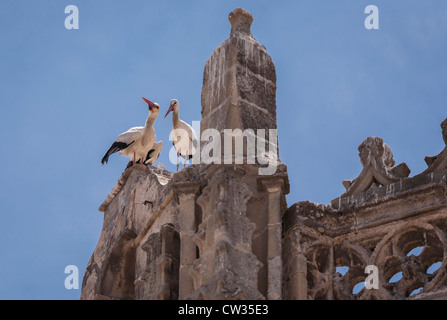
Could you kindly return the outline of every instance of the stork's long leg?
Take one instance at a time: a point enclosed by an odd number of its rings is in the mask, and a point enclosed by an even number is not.
[[[177,167],[176,171],[178,172],[179,162],[179,152],[177,152]]]

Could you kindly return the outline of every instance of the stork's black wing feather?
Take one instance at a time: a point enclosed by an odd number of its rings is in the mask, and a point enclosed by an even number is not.
[[[156,149],[151,149],[147,154],[145,161],[145,162],[152,158],[154,156],[155,150]]]
[[[134,141],[132,141],[132,142],[128,144],[123,142],[114,142],[104,156],[101,161],[102,164],[107,163],[108,161],[109,156],[114,153],[122,150],[125,149],[131,145]]]

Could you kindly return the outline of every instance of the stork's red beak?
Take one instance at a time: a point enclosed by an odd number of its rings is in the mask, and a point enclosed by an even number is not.
[[[141,98],[149,105],[149,109],[151,112],[154,107],[154,103],[150,101],[143,97]]]
[[[165,116],[163,117],[166,118],[169,113],[174,110],[174,106],[172,105],[170,105],[170,107],[167,112]]]

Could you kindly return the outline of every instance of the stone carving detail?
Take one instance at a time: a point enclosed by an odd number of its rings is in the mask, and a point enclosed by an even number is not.
[[[370,252],[361,246],[353,244],[346,240],[344,240],[340,243],[334,245],[334,266],[331,274],[334,278],[334,290],[333,294],[335,299],[340,300],[347,300],[355,298],[353,291],[354,286],[360,282],[365,280],[365,268],[368,264]],[[335,268],[339,266],[348,266],[349,270],[342,276]]]
[[[381,299],[404,299],[410,296],[415,289],[423,288],[423,292],[429,292],[437,290],[447,285],[446,260],[445,252],[447,248],[446,239],[446,230],[440,229],[445,227],[445,223],[440,221],[435,220],[428,223],[419,223],[411,227],[395,231],[391,231],[378,245],[372,257],[374,263],[381,266],[380,271],[381,287],[384,289],[378,290],[375,294],[376,298]],[[428,268],[435,263],[443,263],[433,274]],[[390,280],[392,277],[401,272],[403,277],[395,282]],[[411,251],[418,247],[424,249],[419,253],[411,254]],[[363,292],[358,295],[367,297],[367,292]]]
[[[391,230],[376,245],[372,253],[359,246],[345,242],[335,255],[334,260],[335,266],[346,266],[350,268],[343,276],[336,271],[334,286],[336,299],[361,299],[400,300],[409,298],[416,289],[421,289],[426,294],[445,287],[447,283],[446,262],[445,252],[446,246],[446,232],[437,227],[438,222],[434,222],[402,229],[397,231]],[[353,289],[355,285],[364,281],[366,276],[364,270],[367,265],[377,266],[379,273],[379,289],[363,289],[354,294]],[[438,269],[432,273],[429,269],[435,263],[441,263]],[[416,255],[409,252],[418,247],[423,247],[422,251]],[[349,261],[342,257],[354,258]]]
[[[286,277],[285,299],[364,300],[399,300],[416,298],[421,299],[446,298],[447,274],[447,226],[445,212],[434,212],[414,219],[396,220],[390,228],[385,219],[381,225],[372,229],[365,228],[361,231],[340,229],[332,234],[318,224],[328,225],[328,221],[337,221],[339,226],[350,222],[341,220],[340,215],[329,208],[319,207],[315,204],[297,203],[289,213],[285,222],[288,229],[284,236],[284,261]],[[376,266],[378,271],[378,289],[355,289],[356,285],[363,283],[366,279],[365,268],[370,265]],[[288,226],[287,218],[294,222]],[[344,267],[343,275],[338,267]],[[421,291],[416,295],[415,289]]]
[[[150,235],[141,248],[146,251],[147,256],[146,269],[135,281],[136,289],[136,299],[161,300],[174,300],[178,299],[178,287],[180,244],[179,234],[170,223],[162,226],[161,231]]]
[[[410,175],[410,171],[405,163],[400,164],[394,168],[395,163],[391,149],[388,145],[384,143],[382,138],[376,137],[368,137],[358,148],[361,162],[363,166],[363,170],[357,178],[353,180],[346,180],[342,182],[346,189],[346,193],[342,196],[347,196],[365,191],[373,187],[377,187],[390,184]]]
[[[102,299],[134,299],[135,260],[135,249],[132,245],[132,241],[136,236],[135,232],[128,229],[123,231],[119,238],[119,239],[111,251],[106,261],[102,274],[101,279],[98,283],[98,288],[97,292],[102,296]]]
[[[193,278],[195,291],[187,298],[194,299],[262,299],[263,297],[257,289],[258,271],[262,264],[251,251],[252,235],[256,226],[246,216],[246,204],[252,195],[248,186],[239,179],[246,173],[242,169],[225,166],[209,167],[206,173],[209,184],[203,190],[197,201],[202,210],[202,221],[194,238],[199,254],[199,258],[195,260],[191,270],[191,277]]]
[[[425,161],[428,165],[428,169],[423,172],[423,174],[431,173],[435,171],[446,169],[447,169],[447,117],[441,124],[443,138],[446,145],[446,148],[439,154],[435,156],[429,156],[425,157]]]

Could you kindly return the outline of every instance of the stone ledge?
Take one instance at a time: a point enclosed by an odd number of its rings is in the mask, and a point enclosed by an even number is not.
[[[154,174],[157,180],[160,185],[166,185],[172,178],[172,173],[163,168],[151,166],[141,165],[143,164],[136,164],[131,167],[126,169],[121,175],[117,182],[110,192],[107,197],[98,209],[100,212],[104,212],[110,204],[124,187],[132,173],[137,171],[146,173],[149,175]]]
[[[446,188],[444,184],[434,183],[383,197],[378,201],[365,202],[361,204],[349,206],[345,206],[341,209],[337,209],[328,205],[316,204],[308,201],[298,202],[289,207],[284,215],[283,222],[283,236],[295,228],[301,226],[305,226],[315,230],[316,234],[333,238],[350,233],[350,232],[363,230],[391,223],[396,221],[408,219],[415,216],[422,215],[428,212],[447,207],[447,200],[445,196]],[[423,199],[429,201],[424,203]]]

